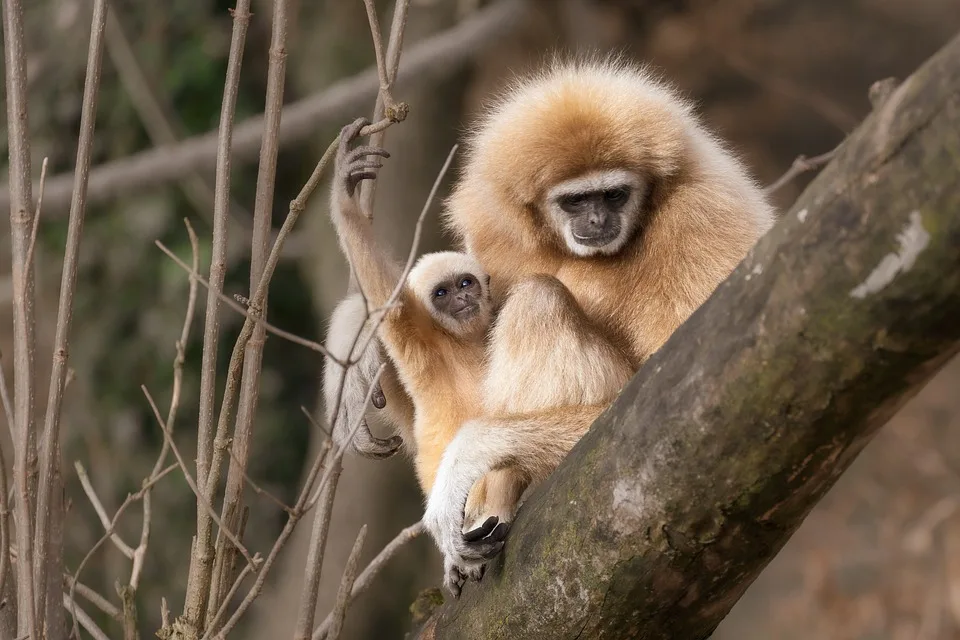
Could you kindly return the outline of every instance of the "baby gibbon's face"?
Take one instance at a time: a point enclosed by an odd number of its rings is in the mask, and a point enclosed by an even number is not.
[[[437,314],[453,320],[458,323],[463,323],[471,321],[480,313],[484,298],[482,288],[478,278],[470,273],[458,273],[436,284],[431,292],[431,302]]]

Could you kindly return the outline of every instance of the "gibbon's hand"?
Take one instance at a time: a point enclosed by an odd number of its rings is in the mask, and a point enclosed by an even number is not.
[[[495,557],[503,548],[505,538],[509,530],[509,524],[498,522],[497,516],[491,516],[479,527],[465,534],[461,532],[464,517],[463,506],[467,498],[464,491],[459,510],[444,507],[431,495],[424,518],[425,525],[437,544],[444,557],[444,585],[455,597],[459,597],[463,585],[467,579],[480,580],[483,576],[486,562]]]
[[[351,150],[350,145],[358,136],[362,128],[371,123],[365,118],[359,118],[352,123],[344,127],[341,132],[336,160],[336,177],[338,185],[347,199],[351,199],[355,196],[357,187],[361,181],[368,179],[372,180],[377,177],[376,171],[383,166],[380,161],[366,159],[370,156],[380,156],[384,158],[389,158],[390,154],[382,148],[370,146],[361,146]]]

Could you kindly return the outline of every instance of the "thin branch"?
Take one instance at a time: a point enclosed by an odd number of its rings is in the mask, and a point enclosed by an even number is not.
[[[246,308],[224,293],[220,292],[218,296],[221,302],[243,316],[264,327],[266,332],[293,343],[319,353],[342,365],[346,364],[336,358],[321,344],[276,327],[264,319],[254,317]],[[160,241],[156,240],[154,244],[181,268],[198,281],[201,285],[209,290],[209,284],[206,279],[193,270]]]
[[[381,550],[377,556],[370,562],[357,579],[350,592],[349,602],[361,595],[372,584],[373,580],[387,562],[405,545],[423,533],[425,529],[421,521],[404,529]],[[311,640],[323,640],[328,637],[328,633],[333,623],[333,612],[327,616],[322,624],[315,629]]]
[[[69,595],[69,601],[75,605],[77,588],[80,583],[80,575],[88,562],[113,534],[121,516],[130,505],[142,498],[145,492],[178,466],[172,465],[156,475],[147,479],[140,491],[128,495],[115,513],[104,533],[87,553],[81,561],[70,580],[71,589]],[[70,609],[73,620],[74,633],[79,639],[78,618],[78,613],[75,606],[71,606]]]
[[[288,21],[288,0],[274,0],[265,103],[264,131],[260,153],[255,198],[249,279],[249,289],[251,297],[259,283],[269,251],[279,148],[279,138],[286,70],[286,44]],[[232,454],[229,462],[221,514],[221,518],[229,527],[238,526],[243,508],[244,478],[248,461],[256,412],[258,407],[265,332],[263,325],[255,325],[244,350],[241,383],[233,435],[228,446]],[[219,601],[225,594],[234,552],[219,538],[217,542],[207,613],[211,617],[219,608]],[[257,310],[257,318],[267,318],[268,296],[265,292]],[[198,537],[198,544],[207,544],[208,540]]]
[[[213,429],[216,396],[217,356],[220,324],[219,313],[219,294],[222,290],[226,270],[227,226],[229,210],[234,121],[243,53],[250,16],[250,0],[238,0],[233,16],[232,38],[224,87],[216,149],[216,170],[214,224],[208,294],[206,306],[201,369],[197,459],[196,464],[198,481],[206,490],[211,462],[214,456]],[[183,612],[187,622],[199,631],[206,608],[213,558],[209,556],[208,544],[195,544],[189,569],[188,586]],[[197,542],[210,539],[210,518],[197,500]]]
[[[40,472],[36,524],[36,550],[33,569],[35,582],[40,585],[50,562],[59,565],[49,578],[47,588],[55,592],[50,594],[49,615],[45,603],[48,597],[46,588],[37,593],[38,611],[54,629],[62,623],[52,617],[60,617],[60,604],[56,595],[62,588],[60,582],[62,555],[55,547],[57,533],[63,530],[61,457],[60,450],[60,423],[69,349],[69,336],[71,327],[81,239],[86,209],[86,198],[94,138],[108,0],[95,0],[91,25],[75,172],[61,282],[48,397],[40,451]]]
[[[479,52],[493,46],[518,26],[529,4],[528,0],[499,0],[450,29],[420,42],[404,55],[404,64],[397,79],[408,87],[436,81],[452,74]],[[89,203],[102,202],[123,193],[163,184],[190,174],[210,170],[216,162],[218,143],[216,133],[212,131],[174,145],[149,150],[102,164],[91,173]],[[284,111],[280,135],[280,145],[288,145],[314,134],[319,127],[339,122],[364,109],[376,96],[379,89],[379,77],[376,68],[370,68],[355,76],[338,81],[324,90],[287,106]],[[262,116],[256,116],[236,125],[233,137],[233,158],[249,158],[256,157],[264,128]],[[55,176],[49,182],[47,192],[48,210],[54,218],[69,199],[70,176]],[[0,208],[9,205],[12,192],[0,189]]]
[[[375,48],[378,75],[380,83],[374,110],[373,121],[388,117],[403,119],[406,115],[406,105],[396,103],[392,95],[392,88],[397,76],[409,6],[409,0],[396,0],[386,56],[382,53],[382,37],[373,0],[364,0]],[[372,218],[377,184],[376,179],[361,184],[361,209]],[[385,143],[385,131],[371,135],[369,145],[382,148]],[[351,269],[351,281],[363,294],[362,290]]]
[[[370,383],[365,399],[348,437],[328,459],[327,468],[322,479],[310,498],[303,505],[307,511],[320,501],[320,506],[315,514],[306,563],[306,567],[297,622],[293,640],[305,640],[310,638],[314,621],[319,591],[319,583],[335,495],[342,468],[341,460],[348,446],[365,421],[364,413],[369,404],[386,364],[381,364]],[[344,376],[341,380],[338,392],[338,403],[342,401],[342,397]],[[334,428],[340,412],[334,409]]]
[[[105,531],[111,532],[109,538],[121,553],[129,559],[134,559],[134,549],[125,543],[117,532],[112,532],[112,526],[111,519],[108,515],[102,503],[96,493],[85,469],[80,461],[75,461],[75,468],[81,483],[83,489],[95,510]]]
[[[185,350],[190,338],[190,331],[195,311],[198,289],[196,275],[190,275],[188,301],[180,336],[176,343],[176,354],[173,366],[173,385],[166,423],[166,430],[173,434],[181,396]],[[143,519],[140,540],[134,556],[129,585],[134,592],[138,589],[151,531],[152,509],[152,492],[146,490],[143,500]],[[199,241],[187,218],[184,220],[192,250],[192,274],[196,274],[199,266]],[[162,467],[169,451],[169,441],[165,438],[151,474],[156,474]]]
[[[10,511],[8,498],[7,467],[4,453],[0,447],[0,597],[5,594],[6,580],[9,572],[10,560],[9,549],[10,545],[9,520]],[[9,420],[9,412],[6,407],[7,412]],[[0,379],[0,385],[4,380]]]
[[[35,248],[38,235],[40,216],[46,177],[48,165],[48,157],[44,157],[42,163],[40,180],[37,201],[29,246],[27,256],[27,263],[32,265],[34,256]]]
[[[258,483],[250,477],[246,470],[244,464],[243,473],[243,478],[247,484],[256,494],[267,498],[281,509],[289,514],[293,512],[293,507],[289,506],[269,491],[260,487]],[[233,447],[229,447],[230,454],[232,459],[236,459],[236,455],[233,450]]]
[[[168,432],[156,404],[145,385],[141,385],[141,389],[148,401],[156,419],[162,430],[165,438],[169,440],[169,445],[185,478],[187,483],[203,505],[214,522],[227,537],[238,549],[247,561],[247,563],[253,565],[253,560],[249,553],[232,532],[228,530],[223,526],[212,505],[200,492],[193,478],[190,474],[185,462],[172,438],[172,434]]]
[[[119,609],[103,596],[88,586],[82,583],[75,583],[72,576],[68,574],[64,574],[64,581],[69,588],[74,588],[74,593],[79,594],[104,613],[113,619],[119,621],[122,615]]]
[[[251,572],[251,565],[245,565],[229,590],[222,600],[220,606],[208,623],[208,628],[207,635],[203,636],[206,638],[212,631],[216,629],[227,610],[231,601],[233,599],[242,583]],[[262,559],[258,552],[254,557],[257,561]]]
[[[35,340],[34,283],[33,263],[27,261],[33,218],[26,62],[24,43],[23,9],[21,0],[7,0],[2,2],[9,161],[11,248],[13,295],[14,389],[14,485],[16,489],[16,518],[18,594],[18,634],[28,633],[31,638],[38,638],[36,588],[32,565],[36,490],[36,449],[34,383]]]
[[[64,609],[73,613],[77,622],[96,640],[111,640],[86,612],[77,605],[68,594],[64,593],[62,597],[62,604]]]
[[[351,594],[358,570],[359,558],[367,532],[367,525],[363,524],[349,555],[338,591],[336,602],[332,614],[332,622],[331,629],[328,635],[332,640],[338,640],[351,598]]]
[[[785,186],[801,174],[821,168],[832,160],[838,152],[839,147],[820,155],[809,158],[803,155],[798,156],[793,162],[788,170],[779,178],[764,189],[764,192],[768,195],[772,194]]]

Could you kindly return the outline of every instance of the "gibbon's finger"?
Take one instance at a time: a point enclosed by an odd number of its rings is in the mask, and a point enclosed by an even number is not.
[[[379,382],[377,382],[375,386],[374,390],[371,396],[371,404],[378,409],[383,409],[386,405],[386,399]]]
[[[361,169],[377,169],[382,168],[383,164],[377,161],[371,161],[363,162],[353,161],[349,166],[349,171],[352,173],[357,171]]]
[[[390,158],[390,153],[383,148],[371,146],[361,146],[355,148],[347,155],[347,159],[349,162],[353,162],[362,157],[373,155],[380,156],[384,158]]]
[[[377,175],[376,171],[370,170],[365,170],[363,171],[351,172],[349,175],[349,179],[354,183],[352,184],[357,184],[361,181],[365,179],[376,179]]]
[[[465,542],[474,542],[487,537],[497,527],[498,517],[494,515],[489,517],[481,526],[474,529],[463,534],[463,538]]]
[[[444,579],[444,585],[452,594],[455,598],[459,598],[465,579],[460,570],[456,565],[451,565],[446,572]]]
[[[353,442],[354,450],[363,457],[371,459],[385,459],[393,456],[399,451],[403,444],[402,436],[392,436],[389,438],[383,439],[373,436],[369,429],[366,419],[363,419],[361,427],[354,438]]]
[[[361,129],[370,123],[367,118],[362,117],[357,119],[350,124],[345,126],[341,129],[338,148],[338,160],[343,159],[346,155],[350,145],[358,135]]]

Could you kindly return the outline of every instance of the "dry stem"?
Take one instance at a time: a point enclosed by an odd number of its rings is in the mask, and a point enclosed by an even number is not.
[[[764,189],[764,192],[769,195],[774,193],[789,183],[800,175],[806,172],[815,170],[825,165],[833,159],[839,148],[839,147],[820,155],[809,158],[803,155],[798,156],[793,162],[788,170],[779,178]]]
[[[201,369],[197,461],[197,479],[206,491],[210,466],[213,456],[213,426],[216,397],[217,354],[220,324],[219,313],[219,294],[222,290],[226,270],[227,232],[229,210],[232,154],[233,124],[240,79],[240,72],[247,31],[250,19],[250,0],[238,0],[233,16],[232,37],[224,88],[217,142],[214,220],[211,261],[205,319]],[[190,564],[184,614],[186,621],[199,631],[206,608],[206,602],[209,592],[209,578],[213,562],[208,543],[201,545],[200,540],[210,540],[210,518],[198,499],[197,510],[197,538]]]
[[[261,149],[255,200],[250,270],[250,290],[251,296],[258,285],[268,255],[279,147],[279,136],[285,80],[288,0],[273,0],[272,30],[266,93],[265,128]],[[257,324],[244,349],[243,369],[233,437],[230,446],[233,453],[230,460],[221,518],[229,526],[236,526],[239,522],[243,507],[243,491],[254,421],[258,404],[265,333],[264,326]],[[219,602],[227,590],[228,577],[234,552],[218,538],[206,615],[211,616],[219,609]],[[259,319],[267,316],[267,295],[265,291],[257,313]],[[198,537],[198,543],[207,543],[203,538]],[[231,410],[221,405],[221,412]]]
[[[361,528],[354,544],[348,557],[332,614],[332,625],[328,636],[333,640],[338,640],[350,601],[351,592],[356,579],[360,555],[367,532],[367,525],[364,524]]]
[[[357,579],[350,592],[349,599],[351,601],[360,595],[371,585],[373,580],[387,562],[406,544],[417,537],[426,530],[421,522],[417,522],[401,531],[393,540],[386,545],[374,559],[370,562]],[[311,640],[322,640],[326,638],[333,622],[333,612],[327,616],[322,624],[314,630]]]
[[[18,594],[18,634],[38,638],[36,588],[32,565],[35,524],[36,480],[33,475],[36,463],[36,446],[34,392],[35,331],[33,263],[27,261],[33,218],[26,62],[24,43],[23,9],[21,0],[6,0],[2,3],[3,19],[9,162],[10,206],[14,342],[14,414],[15,424],[14,455],[14,483],[16,490],[16,518]]]

